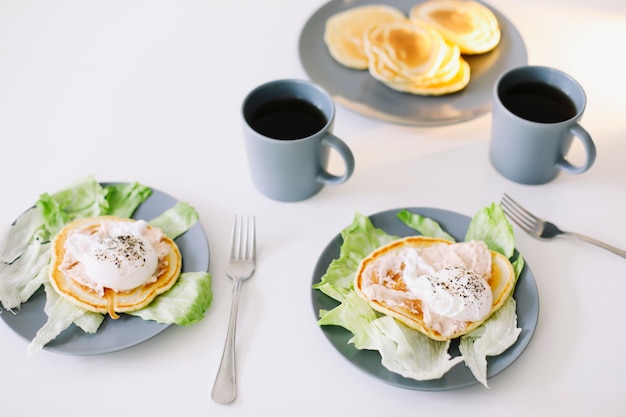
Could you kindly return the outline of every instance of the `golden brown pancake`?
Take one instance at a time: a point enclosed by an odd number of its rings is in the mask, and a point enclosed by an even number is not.
[[[372,76],[393,89],[404,92],[422,95],[441,95],[458,91],[466,87],[470,78],[470,69],[468,64],[461,58],[459,48],[446,42],[442,36],[434,29],[427,25],[406,19],[370,27],[365,37],[365,48],[369,61],[369,71]]]
[[[162,236],[160,241],[168,246],[169,250],[165,257],[159,258],[156,276],[156,280],[130,290],[116,292],[110,288],[104,288],[104,294],[100,295],[97,291],[72,279],[59,268],[64,258],[66,250],[65,244],[70,234],[77,230],[94,232],[100,228],[103,221],[111,220],[132,222],[132,219],[109,216],[102,216],[77,220],[64,227],[52,241],[51,264],[49,273],[52,286],[63,297],[89,311],[101,313],[107,313],[113,318],[118,318],[117,313],[127,312],[137,310],[149,304],[155,297],[171,288],[176,282],[181,271],[182,263],[182,256],[175,242],[166,236]]]
[[[447,47],[443,38],[431,29],[422,25],[416,24],[406,20],[376,25],[369,30],[365,38],[365,50],[370,60],[370,64],[379,60],[392,71],[389,77],[395,76],[406,78],[432,75],[438,68]],[[386,74],[383,79],[387,78]]]
[[[398,9],[386,5],[376,4],[352,8],[334,15],[327,20],[325,28],[324,39],[329,51],[333,58],[343,65],[355,69],[367,69],[368,65],[368,60],[363,48],[363,35],[370,26],[406,18],[406,15]]]
[[[480,320],[465,323],[463,328],[457,330],[452,334],[445,336],[425,323],[424,309],[421,301],[409,296],[406,284],[402,278],[402,272],[406,264],[402,264],[394,270],[380,270],[380,267],[374,267],[375,263],[387,256],[393,256],[401,250],[408,248],[425,248],[440,244],[450,245],[454,243],[441,239],[418,236],[412,236],[395,241],[374,251],[362,261],[357,271],[354,283],[355,290],[362,297],[367,300],[373,309],[387,315],[394,317],[408,326],[421,332],[431,338],[437,340],[449,340],[470,332],[479,326],[492,314],[500,308],[511,294],[515,285],[515,273],[513,267],[508,259],[499,253],[487,250],[491,257],[491,270],[484,275],[492,293],[492,306],[487,316]],[[388,301],[384,299],[372,299],[367,296],[366,288],[371,285],[383,283],[382,277],[383,273],[386,278],[383,284],[387,288],[394,291],[394,301]]]
[[[409,14],[411,20],[422,22],[430,25],[436,30],[450,43],[458,45],[462,54],[482,54],[494,49],[500,41],[501,33],[497,18],[489,8],[477,2],[469,0],[428,0],[413,7]]]

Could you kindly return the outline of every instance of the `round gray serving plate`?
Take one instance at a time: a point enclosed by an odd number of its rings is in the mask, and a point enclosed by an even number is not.
[[[340,326],[320,326],[323,333],[335,349],[351,363],[367,374],[389,384],[406,389],[429,391],[438,391],[458,389],[479,383],[464,363],[457,364],[440,379],[419,381],[403,377],[388,370],[381,364],[381,357],[378,351],[358,350],[348,342],[353,334]],[[510,366],[522,353],[530,342],[536,328],[539,314],[539,297],[537,287],[529,266],[526,264],[517,282],[514,295],[517,305],[517,313],[518,325],[522,330],[516,343],[500,355],[487,358],[488,366],[488,380]],[[414,207],[407,209],[436,221],[458,241],[463,241],[471,220],[466,215],[439,209]],[[390,234],[402,237],[419,234],[404,224],[395,216],[403,209],[395,209],[382,212],[369,216],[375,226]],[[339,233],[327,246],[321,254],[314,270],[312,284],[318,283],[327,270],[330,263],[338,257],[342,241]],[[317,319],[320,309],[329,310],[337,306],[338,302],[318,290],[312,289],[312,301],[314,313]],[[449,351],[452,356],[459,355],[458,340],[453,340]]]
[[[333,97],[337,103],[351,110],[368,117],[392,123],[414,125],[442,125],[456,123],[472,119],[489,112],[491,108],[493,87],[497,78],[506,70],[519,66],[526,65],[528,61],[526,47],[520,34],[509,20],[495,9],[487,5],[495,14],[501,26],[501,42],[493,51],[485,54],[465,57],[471,68],[471,79],[469,85],[462,91],[452,94],[440,96],[419,96],[395,91],[375,79],[365,70],[357,70],[344,67],[332,58],[324,42],[324,33],[326,21],[332,15],[351,8],[371,4],[380,4],[379,0],[364,0],[356,1],[332,0],[324,5],[311,16],[304,26],[299,39],[299,56],[305,71],[312,81],[325,88]],[[425,0],[387,0],[385,4],[396,7],[407,14],[413,6]]]
[[[78,356],[103,354],[121,350],[134,346],[155,336],[167,329],[170,325],[146,320],[133,316],[121,314],[119,319],[114,320],[107,316],[95,334],[87,334],[76,326],[72,325],[44,347],[44,350],[57,353]],[[13,314],[8,311],[2,311],[0,316],[10,328],[20,336],[30,342],[47,320],[47,316],[44,312],[45,299],[45,291],[41,288]],[[199,221],[182,235],[175,239],[183,258],[182,272],[208,271],[210,254],[207,237]],[[149,220],[161,214],[166,210],[174,206],[177,201],[172,197],[158,190],[152,189],[152,194],[137,209],[133,215],[135,219]]]

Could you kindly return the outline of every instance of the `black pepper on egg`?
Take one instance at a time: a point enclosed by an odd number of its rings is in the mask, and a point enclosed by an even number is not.
[[[118,268],[120,268],[124,259],[130,262],[140,260],[145,264],[146,260],[145,255],[147,253],[143,240],[135,236],[129,235],[119,235],[104,238],[100,247],[94,253],[95,258],[101,261],[112,259],[113,264]]]

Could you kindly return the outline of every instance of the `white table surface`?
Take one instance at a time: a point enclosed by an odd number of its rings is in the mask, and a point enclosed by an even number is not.
[[[440,393],[395,388],[363,373],[337,353],[318,328],[311,304],[311,276],[321,250],[351,219],[356,210],[366,214],[407,206],[436,207],[471,215],[506,192],[562,226],[626,248],[626,80],[623,63],[626,40],[626,4],[621,0],[494,0],[490,2],[514,24],[526,42],[530,64],[551,65],[572,74],[586,89],[589,104],[582,122],[595,139],[598,151],[596,166],[581,176],[562,175],[547,185],[527,186],[509,182],[494,171],[487,158],[490,115],[451,126],[425,128],[385,124],[338,107],[335,132],[352,147],[358,165],[348,184],[326,188],[313,198],[299,203],[279,203],[263,197],[253,187],[248,174],[241,133],[239,107],[244,95],[257,84],[276,78],[307,78],[297,54],[297,40],[305,21],[325,2],[317,0],[41,1],[0,0],[0,222],[9,223],[44,192],[55,191],[89,174],[103,181],[140,181],[196,206],[210,243],[214,301],[204,321],[189,328],[175,327],[134,348],[97,356],[66,356],[44,351],[27,358],[25,341],[0,322],[0,408],[2,415],[183,416],[445,415],[518,416],[541,415],[626,416],[626,364],[624,326],[626,283],[626,259],[586,244],[565,239],[548,242],[534,240],[517,229],[517,247],[525,257],[537,281],[541,304],[539,323],[529,347],[513,365],[490,381],[490,390],[479,385]],[[233,405],[218,405],[209,398],[225,338],[232,285],[224,273],[229,229],[234,213],[254,213],[258,221],[258,267],[254,278],[244,285],[240,306],[237,344],[239,396]],[[575,161],[581,150],[574,148],[571,156]]]

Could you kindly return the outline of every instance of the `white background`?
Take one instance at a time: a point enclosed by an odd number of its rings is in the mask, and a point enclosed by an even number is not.
[[[594,168],[580,176],[562,175],[545,186],[526,186],[513,183],[496,174],[487,157],[490,114],[452,126],[426,128],[384,124],[338,106],[335,131],[354,151],[358,167],[347,184],[328,188],[306,202],[280,203],[265,198],[254,189],[248,175],[240,125],[240,104],[245,94],[256,85],[275,78],[307,78],[298,58],[297,41],[304,23],[325,2],[309,0],[47,1],[0,1],[0,221],[8,225],[43,192],[53,192],[91,174],[103,181],[139,181],[195,205],[210,242],[214,301],[204,321],[189,328],[172,327],[154,339],[127,350],[99,356],[64,356],[44,351],[27,359],[26,342],[0,323],[0,409],[3,415],[83,415],[288,416],[340,415],[363,416],[436,415],[526,416],[531,415],[626,416],[626,365],[623,328],[626,260],[590,245],[565,239],[549,242],[535,240],[517,229],[517,246],[532,269],[539,288],[541,308],[537,331],[527,350],[511,367],[490,381],[490,390],[479,385],[448,392],[421,392],[392,387],[359,371],[334,350],[318,327],[311,303],[311,276],[321,250],[359,211],[366,214],[407,206],[436,207],[471,215],[506,192],[560,225],[626,248],[626,81],[623,64],[626,39],[626,4],[620,0],[493,0],[489,2],[515,25],[527,45],[530,64],[554,66],[573,75],[586,89],[589,104],[582,122],[595,139],[599,154]],[[258,269],[253,279],[244,284],[240,307],[237,345],[240,391],[236,403],[224,407],[209,398],[227,329],[231,284],[224,272],[230,224],[235,213],[254,213],[258,221]],[[581,157],[575,147],[570,158]]]

